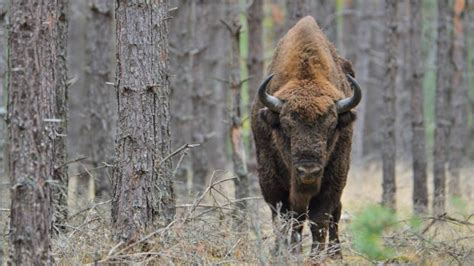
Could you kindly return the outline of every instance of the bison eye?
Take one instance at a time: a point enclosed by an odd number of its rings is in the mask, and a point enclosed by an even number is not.
[[[341,129],[351,124],[356,119],[356,115],[354,112],[350,111],[339,115],[338,117],[338,121],[337,128]]]

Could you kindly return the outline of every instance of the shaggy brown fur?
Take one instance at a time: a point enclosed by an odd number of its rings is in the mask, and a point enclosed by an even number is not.
[[[339,243],[337,227],[341,211],[340,196],[345,185],[350,162],[352,123],[355,118],[353,111],[338,115],[335,105],[336,101],[351,95],[350,86],[345,76],[346,73],[354,75],[351,65],[348,61],[338,56],[334,47],[326,38],[312,17],[304,17],[280,41],[275,52],[268,72],[274,76],[266,91],[285,102],[280,113],[272,112],[262,105],[257,96],[253,102],[252,113],[252,128],[255,140],[258,164],[259,181],[264,198],[271,208],[274,220],[280,205],[281,214],[288,214],[302,222],[309,216],[313,240],[313,249],[324,250],[328,231],[331,247]],[[308,164],[323,168],[321,172],[306,179],[300,178],[296,165]],[[302,228],[302,223],[295,225],[292,240],[299,241]],[[340,251],[334,254],[340,255]]]

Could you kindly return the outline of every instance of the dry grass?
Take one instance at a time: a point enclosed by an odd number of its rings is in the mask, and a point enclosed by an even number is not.
[[[204,197],[179,197],[176,219],[170,226],[150,231],[149,235],[130,247],[118,246],[111,238],[110,215],[110,202],[90,204],[87,208],[70,210],[72,215],[68,222],[67,231],[54,238],[53,251],[56,263],[62,265],[121,262],[126,263],[139,262],[156,265],[169,264],[306,264],[321,262],[328,264],[341,264],[345,263],[363,265],[374,263],[371,259],[355,250],[352,243],[353,233],[348,226],[360,210],[379,201],[381,193],[380,169],[376,166],[372,166],[363,171],[352,170],[343,198],[343,218],[341,222],[341,234],[343,261],[330,260],[324,253],[310,259],[311,235],[306,225],[303,233],[302,254],[294,254],[285,250],[278,256],[272,254],[274,239],[269,209],[258,193],[247,200],[249,211],[244,213],[238,209],[239,202],[232,199],[233,192],[232,177],[228,174],[216,174]],[[467,264],[474,261],[474,219],[468,215],[473,214],[473,207],[467,204],[471,198],[449,204],[448,215],[440,217],[424,217],[416,229],[411,223],[411,179],[409,170],[401,167],[397,171],[398,185],[397,197],[398,217],[397,226],[387,229],[383,236],[383,244],[395,252],[388,261],[400,263],[423,264]],[[8,212],[1,212],[4,232],[3,245],[6,251]],[[469,179],[472,169],[464,169],[464,188],[472,187],[473,180]],[[3,202],[2,208],[10,207]],[[244,219],[244,222],[235,222]]]

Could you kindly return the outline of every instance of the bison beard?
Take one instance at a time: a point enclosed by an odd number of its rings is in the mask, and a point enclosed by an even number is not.
[[[268,71],[271,75],[263,81],[254,100],[252,108],[252,129],[255,140],[258,165],[259,183],[265,200],[270,206],[274,223],[279,213],[283,219],[298,221],[291,226],[292,232],[291,243],[296,244],[301,241],[301,233],[304,221],[309,218],[313,240],[312,251],[323,251],[326,247],[326,238],[329,233],[329,253],[336,256],[341,256],[338,236],[338,223],[341,213],[341,195],[346,182],[350,161],[352,126],[356,114],[351,110],[361,101],[361,91],[355,79],[351,64],[337,54],[335,48],[326,38],[312,17],[304,17],[280,40]],[[286,235],[286,232],[276,232],[277,236]]]

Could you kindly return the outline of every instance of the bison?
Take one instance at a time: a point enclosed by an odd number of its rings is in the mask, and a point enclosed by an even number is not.
[[[301,241],[301,233],[304,221],[308,218],[313,239],[312,250],[320,252],[329,246],[333,256],[341,257],[338,234],[338,224],[341,214],[341,195],[345,185],[350,163],[352,125],[356,116],[353,108],[361,101],[361,90],[354,77],[354,73],[350,62],[338,55],[335,48],[327,39],[313,18],[309,16],[300,20],[279,42],[268,70],[268,76],[261,84],[252,106],[251,123],[256,147],[259,182],[264,199],[271,207],[273,222],[278,216],[278,212],[283,217],[289,217],[298,221],[292,226],[291,243],[295,244]],[[329,245],[325,243],[329,233]]]

